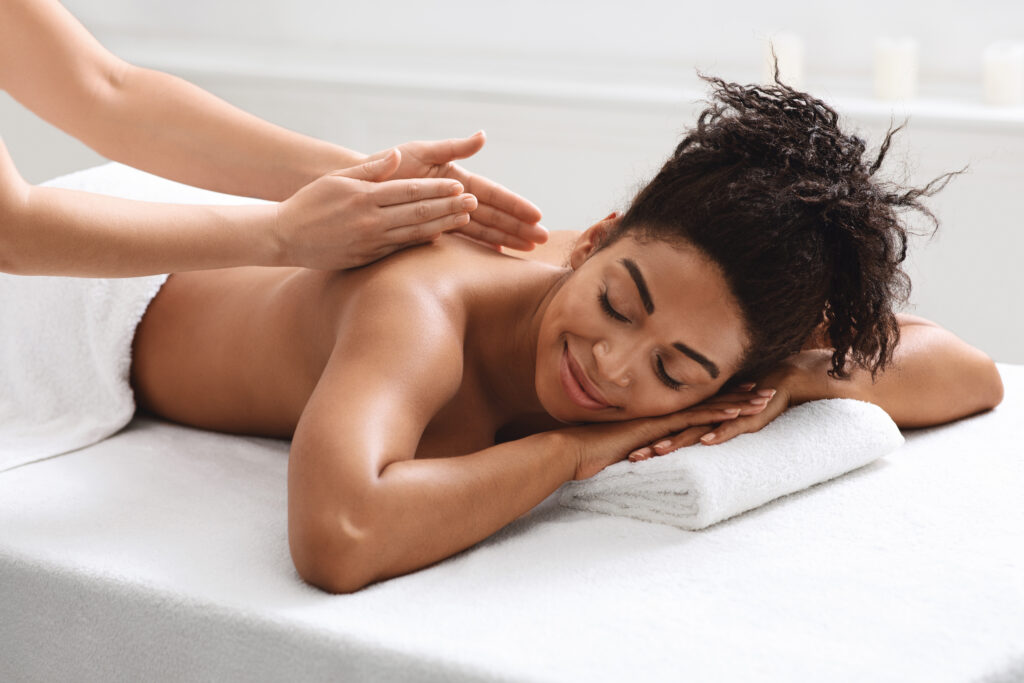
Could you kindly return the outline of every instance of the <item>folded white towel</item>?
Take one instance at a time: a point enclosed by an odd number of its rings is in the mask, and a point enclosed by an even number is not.
[[[0,309],[4,315],[4,329],[0,337],[0,471],[89,445],[115,433],[130,421],[136,408],[129,382],[131,347],[135,329],[147,306],[165,280],[166,275],[120,279],[94,279],[51,277],[23,277],[0,274]]]
[[[741,435],[719,445],[695,445],[637,463],[625,461],[614,464],[589,479],[564,485],[559,500],[563,506],[676,526],[688,530],[698,530],[757,507],[775,499],[828,480],[865,465],[898,448],[905,441],[896,425],[880,407],[848,398],[812,401],[789,409],[757,433]]]

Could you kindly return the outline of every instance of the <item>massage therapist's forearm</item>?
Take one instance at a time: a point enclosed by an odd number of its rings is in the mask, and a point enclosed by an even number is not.
[[[895,351],[892,364],[873,381],[869,372],[856,368],[846,380],[829,378],[831,349],[819,349],[800,352],[797,362],[810,380],[809,397],[855,398],[873,403],[883,408],[900,427],[922,427],[940,424],[993,408],[1002,401],[1003,387],[997,368],[988,356],[934,323],[910,316],[901,316],[901,340]]]
[[[121,62],[120,72],[102,100],[103,104],[75,134],[106,157],[176,181],[220,192],[279,201],[326,173],[360,163],[365,155],[279,127],[241,110],[182,79],[162,72],[137,67]]]
[[[557,432],[548,432],[501,444],[467,455],[448,458],[401,460],[386,466],[359,510],[349,516],[360,533],[338,535],[338,543],[323,569],[328,577],[317,583],[334,592],[350,592],[376,581],[410,572],[442,560],[481,541],[534,507],[575,475],[577,461],[569,442]]]
[[[229,104],[198,87],[172,75],[132,65],[109,52],[57,0],[4,0],[0,5],[0,86],[22,105],[109,158],[188,184],[232,194],[281,201],[325,173],[359,164],[364,155],[272,125]]]
[[[279,248],[274,239],[277,204],[257,204],[246,206],[200,206],[141,202],[70,190],[22,186],[18,201],[6,201],[2,218],[6,226],[0,234],[0,271],[23,275],[56,275],[94,277],[131,277],[155,273],[249,265],[275,265]]]

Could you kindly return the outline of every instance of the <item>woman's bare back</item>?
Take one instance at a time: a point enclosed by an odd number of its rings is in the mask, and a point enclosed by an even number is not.
[[[329,341],[317,327],[330,274],[320,271],[253,267],[180,273],[172,275],[151,304],[138,328],[133,345],[132,380],[139,406],[172,420],[214,430],[272,436],[289,436],[331,350]]]
[[[448,238],[430,247],[413,249],[360,269],[334,272],[284,268],[246,268],[178,273],[170,277],[140,323],[133,345],[132,381],[140,407],[168,419],[211,430],[290,438],[334,348],[348,297],[374,278],[398,277],[427,296],[444,296],[450,305],[475,308],[488,307],[489,282],[499,283],[525,266],[521,261],[503,257],[459,238]],[[459,391],[425,428],[417,458],[469,452],[492,444],[503,419],[469,362]],[[493,286],[494,294],[504,287]]]

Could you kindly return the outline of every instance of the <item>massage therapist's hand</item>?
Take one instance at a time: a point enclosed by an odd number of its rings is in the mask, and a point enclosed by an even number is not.
[[[410,142],[397,146],[402,155],[400,165],[391,178],[449,178],[461,182],[467,191],[479,199],[479,207],[471,214],[471,221],[457,231],[498,248],[504,246],[519,250],[532,250],[535,244],[547,242],[548,232],[538,224],[542,214],[533,204],[491,180],[469,172],[453,162],[476,154],[486,142],[485,134],[481,131],[468,138]],[[387,151],[368,156],[368,160],[381,159]]]
[[[589,478],[609,465],[625,459],[645,445],[690,428],[700,428],[733,420],[741,413],[739,409],[700,404],[669,415],[618,422],[595,423],[561,429],[557,432],[565,437],[576,458],[577,464],[574,480]]]
[[[686,410],[715,408],[739,410],[738,416],[734,419],[715,424],[697,425],[660,440],[651,442],[630,455],[630,460],[637,461],[669,453],[678,449],[696,444],[717,445],[744,433],[757,432],[784,412],[788,407],[825,396],[815,379],[802,362],[807,352],[802,352],[783,362],[777,368],[760,379],[757,384],[750,383],[726,390]]]
[[[319,269],[341,269],[357,267],[379,259],[399,249],[432,241],[443,232],[464,227],[470,221],[469,212],[478,207],[474,195],[463,193],[464,185],[456,180],[441,178],[426,178],[403,180],[387,180],[401,164],[402,153],[392,149],[378,159],[327,174],[307,185],[277,206],[276,237],[280,247],[282,265],[293,265]]]

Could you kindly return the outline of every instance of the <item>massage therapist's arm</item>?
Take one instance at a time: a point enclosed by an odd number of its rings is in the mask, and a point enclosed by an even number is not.
[[[174,211],[181,235],[151,236],[143,233],[162,218],[152,215],[113,234],[111,225],[94,232],[87,206],[74,207],[74,197],[54,191],[36,192],[25,184],[0,144],[0,264],[7,273],[118,276],[245,265],[294,265],[330,269],[360,266],[404,246],[432,239],[442,231],[457,230],[494,244],[526,249],[546,238],[538,210],[526,200],[487,179],[468,172],[452,162],[475,154],[484,144],[483,134],[461,139],[407,143],[394,150],[368,156],[276,126],[244,112],[178,77],[128,64],[104,49],[64,7],[54,0],[6,0],[0,4],[0,87],[29,109],[111,159],[182,183],[230,194],[279,201],[306,193],[273,221],[252,221],[235,210],[226,233],[208,237],[203,232],[224,227],[206,211]],[[41,218],[42,230],[37,232],[37,211],[47,214],[45,202],[63,201],[59,222]],[[465,191],[483,198],[469,207],[435,200]],[[386,186],[387,205],[368,199],[368,180]],[[65,269],[59,259],[75,260],[76,271]],[[88,245],[75,259],[76,241]],[[142,206],[125,210],[136,217]],[[52,253],[53,239],[64,246]],[[400,204],[410,212],[391,211]]]
[[[459,194],[463,186],[452,180],[423,179],[376,183],[357,179],[369,168],[398,163],[394,157],[323,176],[281,203],[242,206],[166,204],[135,201],[72,190],[28,185],[17,173],[0,138],[0,271],[21,275],[51,275],[93,277],[130,277],[158,273],[252,265],[267,266],[299,266],[327,269],[355,267],[413,243],[432,239],[437,233],[467,224],[469,211],[476,206],[475,196]],[[411,186],[415,186],[422,199],[415,204],[405,203]]]
[[[283,129],[244,112],[180,78],[162,72],[136,67],[111,54],[60,4],[51,0],[5,0],[0,11],[0,36],[0,86],[29,109],[111,159],[191,185],[231,194],[281,201],[325,173],[361,163],[362,154]]]

